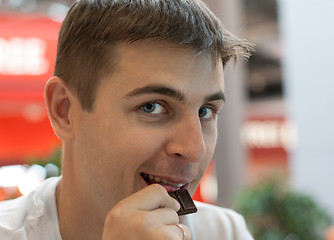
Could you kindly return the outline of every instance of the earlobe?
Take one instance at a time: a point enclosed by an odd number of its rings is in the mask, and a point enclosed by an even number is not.
[[[72,96],[66,85],[64,84],[63,80],[58,77],[54,77],[49,79],[46,85],[45,90],[45,99],[47,107],[49,118],[55,133],[60,139],[64,140],[72,137],[72,127],[70,117],[71,105],[72,101]]]

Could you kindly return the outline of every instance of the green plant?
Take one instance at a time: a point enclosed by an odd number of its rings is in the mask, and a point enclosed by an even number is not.
[[[309,196],[292,191],[284,186],[283,181],[275,180],[269,180],[252,188],[242,191],[237,197],[235,207],[245,218],[249,228],[256,240],[317,240],[324,239],[324,234],[326,230],[331,224],[331,218],[323,209],[319,207],[313,199]]]
[[[61,173],[61,158],[62,152],[60,147],[56,149],[55,150],[53,153],[48,156],[44,158],[31,158],[27,161],[31,164],[29,165],[35,164],[43,166],[46,170],[47,174],[46,178],[47,178],[60,175]]]

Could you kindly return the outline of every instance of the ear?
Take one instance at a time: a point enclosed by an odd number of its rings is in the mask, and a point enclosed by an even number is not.
[[[73,134],[72,133],[72,126],[71,122],[70,117],[72,102],[73,97],[71,93],[67,87],[64,83],[63,80],[58,77],[54,77],[49,79],[46,85],[45,90],[45,99],[47,107],[49,118],[52,126],[56,135],[63,141],[72,138]]]

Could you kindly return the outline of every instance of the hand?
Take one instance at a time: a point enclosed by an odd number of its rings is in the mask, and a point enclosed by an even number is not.
[[[177,213],[180,207],[179,203],[174,199],[168,195],[167,191],[161,186],[157,184],[153,184],[120,201],[108,214],[105,221],[103,235],[103,240],[134,240],[138,239],[153,240],[183,240],[183,234],[180,228],[175,225],[179,223],[179,219]],[[191,240],[191,234],[190,230],[187,226],[182,225],[186,236],[186,240]]]

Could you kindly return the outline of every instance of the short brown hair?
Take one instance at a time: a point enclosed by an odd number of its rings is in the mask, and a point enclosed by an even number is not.
[[[237,59],[237,57],[248,58],[252,47],[247,41],[239,39],[222,27],[220,22],[201,0],[78,0],[72,6],[63,22],[59,36],[57,55],[55,70],[55,75],[63,79],[70,89],[78,98],[83,109],[88,111],[92,110],[97,86],[99,85],[101,78],[111,74],[116,57],[111,54],[117,45],[122,42],[131,42],[143,39],[152,39],[171,42],[180,45],[188,46],[199,54],[204,53],[208,54],[217,59],[219,56],[224,64],[232,58]]]

